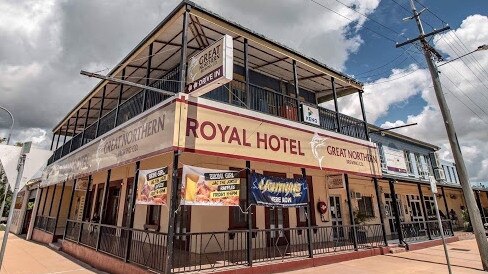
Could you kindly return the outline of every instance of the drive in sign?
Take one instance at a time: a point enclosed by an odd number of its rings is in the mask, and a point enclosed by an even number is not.
[[[232,37],[228,35],[224,35],[224,36],[197,54],[190,58],[188,64],[187,83],[186,92],[194,96],[200,96],[216,88],[229,82],[233,79],[233,41]]]

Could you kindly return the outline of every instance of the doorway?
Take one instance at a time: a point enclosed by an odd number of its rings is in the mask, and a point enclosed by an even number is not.
[[[338,195],[333,195],[329,196],[329,204],[331,215],[331,220],[333,231],[333,235],[332,235],[334,239],[343,238],[344,238],[344,234],[343,221],[341,203],[341,197]]]
[[[104,218],[102,221],[103,224],[113,225],[117,225],[120,199],[121,187],[122,180],[118,180],[120,181],[110,182],[110,183],[107,195],[108,195]]]
[[[278,245],[287,245],[289,242],[290,235],[289,231],[283,230],[283,228],[289,228],[289,209],[281,207],[265,207],[265,223],[266,229],[281,229],[279,230],[274,230],[267,233],[267,246]],[[286,173],[268,172],[264,171],[263,174],[267,176],[286,178]]]
[[[398,232],[395,218],[393,208],[393,201],[392,197],[390,193],[384,193],[385,203],[385,216],[386,216],[388,220],[388,224],[390,229],[391,235],[398,235]],[[399,214],[400,218],[400,222],[403,222],[404,218],[403,216],[403,212],[399,201],[399,197],[397,193],[396,195],[397,205],[397,210]]]

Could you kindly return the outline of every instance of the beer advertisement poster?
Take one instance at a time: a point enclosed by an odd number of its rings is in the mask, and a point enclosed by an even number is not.
[[[240,179],[237,172],[226,170],[217,170],[184,165],[182,175],[182,190],[181,205],[224,206],[239,206],[240,184]]]
[[[168,185],[168,180],[169,176],[167,167],[162,167],[162,168],[146,170],[139,170],[139,176],[138,187],[137,191],[136,204],[151,205],[167,205]]]

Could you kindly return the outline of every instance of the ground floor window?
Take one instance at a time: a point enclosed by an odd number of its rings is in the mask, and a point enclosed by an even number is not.
[[[359,213],[363,214],[366,217],[370,217],[370,218],[374,217],[374,213],[373,202],[372,197],[368,196],[362,196],[361,199],[358,200],[358,205]]]

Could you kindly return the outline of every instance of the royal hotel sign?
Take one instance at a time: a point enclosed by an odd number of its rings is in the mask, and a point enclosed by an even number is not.
[[[303,124],[295,123],[279,118],[181,93],[177,97],[170,98],[134,119],[102,136],[83,147],[47,167],[43,177],[43,184],[48,185],[128,163],[176,149],[188,152],[266,162],[325,170],[342,173],[348,173],[366,176],[381,176],[381,171],[376,145],[370,142],[345,136]]]

